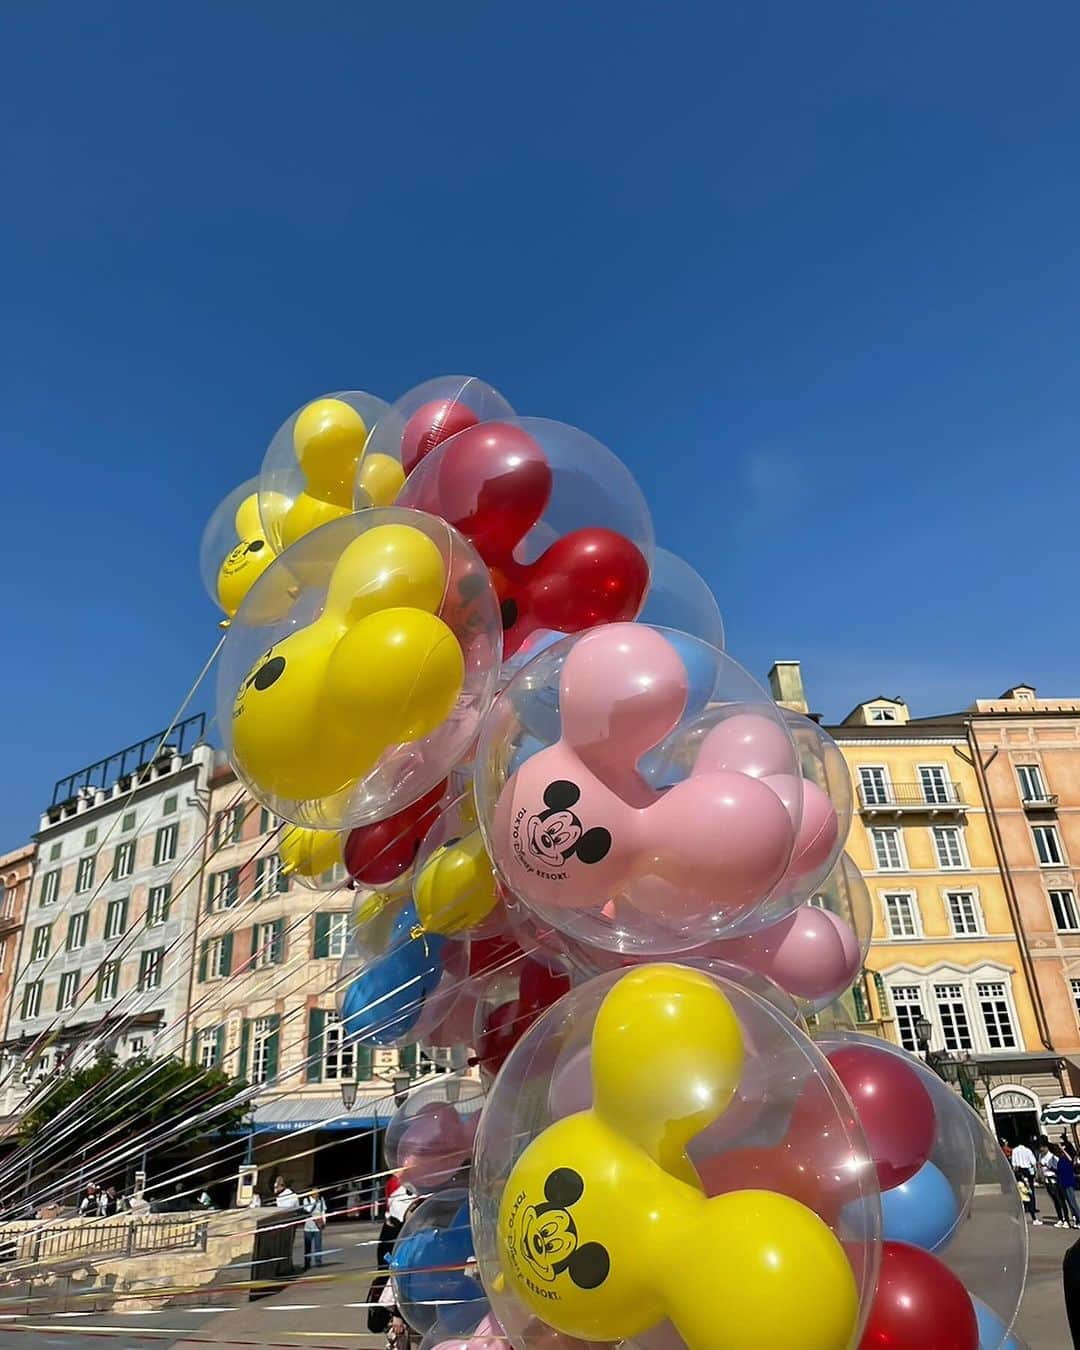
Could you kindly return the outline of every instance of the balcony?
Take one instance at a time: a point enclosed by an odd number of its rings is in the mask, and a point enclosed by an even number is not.
[[[0,937],[6,936],[20,927],[21,923],[21,917],[14,913],[0,910]]]
[[[916,813],[930,815],[957,814],[967,809],[958,785],[948,781],[929,786],[919,783],[880,784],[876,785],[858,784],[860,809],[865,815],[885,814]]]
[[[1021,797],[1023,809],[1030,811],[1055,810],[1058,804],[1058,794],[1042,791],[1024,792]]]

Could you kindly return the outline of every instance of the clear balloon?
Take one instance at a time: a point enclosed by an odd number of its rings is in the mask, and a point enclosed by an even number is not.
[[[664,954],[696,948],[739,927],[749,928],[791,863],[801,822],[801,785],[793,741],[774,704],[748,674],[724,653],[707,648],[715,670],[708,709],[688,716],[686,666],[665,632],[639,624],[612,624],[554,645],[525,667],[504,690],[482,728],[475,766],[475,796],[489,853],[507,890],[549,924],[584,943],[624,953]],[[530,736],[543,746],[522,762],[516,756]],[[549,692],[559,689],[558,727],[552,727]]]
[[[247,593],[275,556],[275,552],[266,539],[260,516],[257,489],[259,480],[251,479],[231,491],[213,512],[204,529],[200,544],[200,573],[204,587],[210,599],[230,617],[235,614]]]
[[[501,394],[480,378],[469,376],[440,376],[414,387],[388,407],[371,431],[364,457],[381,455],[400,465],[406,477],[437,446],[450,437],[481,422],[498,421],[514,417],[513,410]],[[367,505],[367,492],[358,476],[357,510]]]
[[[446,805],[448,780],[444,779],[428,792],[400,811],[380,821],[353,829],[345,838],[344,861],[347,871],[354,881],[364,886],[385,887],[407,875],[413,867],[425,837],[435,824]]]
[[[477,823],[473,794],[471,789],[449,804],[434,823],[423,840],[417,855],[413,891],[420,921],[429,932],[452,934],[467,931],[474,933],[484,932],[486,922],[494,918],[501,923],[493,869]]]
[[[725,646],[725,632],[720,610],[709,586],[696,570],[678,555],[658,546],[654,550],[649,591],[638,619],[642,622],[694,636],[713,647],[723,650]]]
[[[877,1182],[869,1153],[839,1082],[812,1043],[772,1007],[735,983],[680,966],[645,965],[600,976],[565,995],[513,1048],[485,1103],[475,1149],[470,1193],[477,1255],[494,1312],[515,1346],[526,1344],[536,1321],[565,1336],[605,1343],[638,1338],[674,1323],[674,1346],[713,1344],[718,1325],[730,1350],[758,1350],[767,1344],[802,1350],[853,1345],[876,1279],[877,1233],[850,1232],[840,1215],[849,1204],[872,1213]],[[791,1136],[793,1108],[811,1080],[833,1097],[834,1115],[826,1131]],[[559,1077],[585,1051],[590,1054],[591,1106],[575,1115],[561,1115]],[[760,1109],[739,1128],[715,1134],[749,1072]],[[770,1152],[770,1170],[744,1171],[755,1150]]]
[[[426,1199],[410,1213],[395,1242],[390,1265],[396,1303],[407,1323],[415,1330],[425,1332],[440,1321],[444,1324],[474,1325],[487,1312],[487,1299],[476,1269],[470,1223],[468,1191],[456,1188],[440,1191]]]
[[[264,536],[278,554],[313,530],[354,511],[354,485],[369,433],[389,408],[385,401],[363,391],[342,391],[313,400],[293,413],[278,429],[268,447],[260,470],[258,493]],[[403,477],[398,466],[395,491],[366,496],[362,505],[391,506]]]
[[[399,503],[443,517],[470,540],[491,571],[501,604],[505,655],[511,658],[523,642],[542,629],[574,633],[601,624],[633,619],[641,608],[648,585],[653,546],[652,525],[645,499],[628,470],[611,452],[583,431],[546,419],[520,418],[478,423],[445,440],[412,470]]]
[[[472,548],[442,520],[390,507],[349,516],[308,534],[269,567],[247,596],[228,631],[219,666],[217,708],[227,753],[240,779],[256,799],[293,824],[336,830],[369,824],[401,811],[434,789],[469,748],[494,693],[499,660],[499,618],[487,571]],[[262,595],[284,591],[290,596],[287,612],[269,624],[262,618]]]
[[[479,1081],[456,1074],[439,1075],[413,1089],[397,1109],[386,1129],[383,1145],[387,1168],[420,1194],[467,1183],[466,1170],[470,1160],[484,1095]]]

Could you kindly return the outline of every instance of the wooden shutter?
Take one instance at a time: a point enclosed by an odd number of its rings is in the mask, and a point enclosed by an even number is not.
[[[251,1025],[249,1019],[243,1019],[241,1026],[240,1063],[236,1076],[246,1081],[250,1082],[249,1070],[250,1039]]]
[[[198,1065],[198,1059],[199,1033],[196,1029],[192,1036],[191,1045],[191,1061],[193,1065]]]
[[[271,944],[271,961],[275,964],[282,964],[285,959],[285,943],[284,918],[280,917],[274,921],[272,926],[273,930]]]
[[[200,949],[198,971],[198,978],[199,982],[205,982],[207,979],[208,967],[208,948],[209,944],[208,940],[203,940],[200,945]]]
[[[267,1045],[267,1082],[276,1079],[278,1071],[280,1032],[280,1015],[274,1014],[268,1019],[270,1024],[270,1033]]]
[[[224,1055],[225,1029],[225,1025],[221,1024],[216,1029],[216,1047],[215,1066],[219,1069],[223,1069]]]
[[[326,1011],[320,1008],[310,1008],[308,1019],[308,1029],[306,1082],[321,1082],[323,1074],[323,1059],[324,1051]]]
[[[366,1045],[357,1044],[353,1047],[355,1071],[355,1076],[358,1082],[368,1081],[372,1078],[374,1055],[373,1048]]]
[[[313,959],[323,959],[329,956],[330,925],[331,915],[326,913],[316,913],[315,919]]]
[[[228,977],[232,972],[233,948],[234,933],[230,932],[223,935],[222,939],[224,951],[223,958],[224,973]]]
[[[399,1054],[399,1061],[402,1072],[408,1072],[411,1078],[415,1076],[417,1069],[419,1048],[418,1044],[414,1043],[402,1048]]]

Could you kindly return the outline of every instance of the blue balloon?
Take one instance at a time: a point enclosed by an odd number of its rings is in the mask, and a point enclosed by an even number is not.
[[[882,1233],[885,1240],[904,1242],[933,1252],[948,1239],[959,1218],[959,1209],[955,1195],[946,1177],[933,1163],[928,1161],[904,1183],[881,1193]]]
[[[342,1001],[341,1016],[345,1033],[351,1040],[378,1046],[393,1046],[418,1022],[426,999],[436,989],[443,972],[442,955],[445,938],[433,934],[411,935],[420,922],[414,904],[410,899],[394,922],[390,944],[385,952],[374,958],[356,977],[347,988]]]
[[[995,1312],[982,1300],[971,1294],[971,1299],[976,1313],[979,1339],[979,1350],[1022,1350],[1022,1343],[1011,1334],[1006,1338],[1006,1329],[1004,1324]]]
[[[448,1330],[466,1329],[469,1322],[474,1326],[486,1309],[486,1299],[478,1280],[465,1273],[463,1268],[474,1256],[468,1200],[466,1199],[443,1220],[424,1227],[425,1210],[430,1212],[430,1200],[415,1214],[420,1225],[411,1231],[407,1228],[395,1243],[390,1262],[399,1304],[404,1315],[414,1325],[437,1317]],[[422,1314],[414,1321],[410,1314],[416,1307]]]

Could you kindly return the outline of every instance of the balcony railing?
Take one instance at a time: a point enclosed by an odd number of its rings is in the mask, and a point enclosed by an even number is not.
[[[1051,809],[1056,808],[1058,801],[1058,794],[1041,791],[1039,792],[1026,792],[1022,794],[1022,804],[1025,809]]]
[[[948,781],[931,785],[921,783],[876,785],[860,783],[858,789],[861,810],[865,812],[911,812],[936,813],[962,810],[965,805],[958,784]]]

